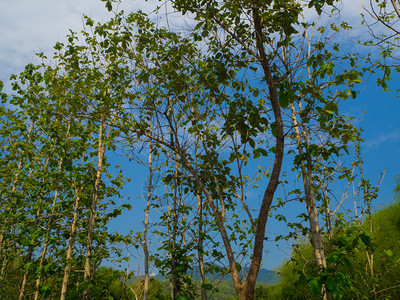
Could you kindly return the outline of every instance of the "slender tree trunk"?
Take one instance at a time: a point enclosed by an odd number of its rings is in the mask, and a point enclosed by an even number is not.
[[[370,276],[373,280],[374,276],[374,253],[372,252],[366,251],[367,260],[369,268]],[[369,220],[370,233],[372,234],[373,230],[373,228],[371,212],[369,210],[368,214]],[[376,286],[374,282],[372,285],[372,291],[371,291],[374,297],[374,299],[377,299],[377,295]]]
[[[29,270],[27,270],[24,274],[23,279],[21,285],[19,297],[19,300],[25,299],[24,298],[25,290],[27,281],[27,277],[28,277]],[[30,248],[29,251],[26,257],[26,263],[29,263],[31,260],[32,255],[33,251],[32,252]]]
[[[171,248],[171,255],[170,253],[171,261],[171,270],[170,275],[171,273],[170,282],[170,288],[171,300],[174,300],[177,295],[176,294],[177,290],[176,271],[175,251],[176,247],[177,227],[177,218],[178,184],[177,175],[178,177],[178,164],[177,162],[175,163],[174,182],[173,203],[172,216],[172,225]]]
[[[367,212],[369,220],[369,228],[371,235],[373,232],[373,225],[371,211],[371,199],[369,195],[368,188],[367,184],[365,180],[362,165],[359,166],[362,178],[361,182],[362,182],[364,201],[367,205]],[[366,252],[367,260],[369,268],[370,276],[373,280],[374,276],[374,256],[373,252],[367,251]],[[377,299],[377,295],[376,286],[374,282],[372,288],[371,292],[373,293],[374,299]],[[356,154],[360,156],[360,153],[359,152]]]
[[[79,211],[80,199],[81,199],[80,194],[83,188],[78,189],[74,187],[76,196],[75,201],[75,205],[74,210],[73,219],[70,230],[70,235],[68,244],[68,248],[66,258],[66,266],[64,270],[64,273],[62,285],[61,295],[60,299],[65,300],[67,295],[67,290],[69,278],[69,276],[71,269],[71,265],[72,257],[74,249],[76,236],[77,224],[76,226],[78,219],[79,215]]]
[[[202,300],[206,300],[206,291],[204,287],[206,281],[205,278],[204,256],[203,253],[203,235],[202,237],[203,231],[202,209],[202,204],[201,197],[198,193],[196,196],[197,197],[198,209],[198,223],[199,221],[198,230],[198,239],[197,244],[198,256],[198,260],[200,272],[201,294],[201,298]]]
[[[197,210],[198,218],[198,234],[197,247],[198,261],[200,273],[200,282],[201,286],[200,291],[201,300],[207,300],[206,290],[204,286],[206,282],[204,262],[203,245],[204,240],[203,235],[203,205],[201,197],[201,192],[202,191],[198,190],[196,196],[198,207],[198,212]],[[196,171],[197,173],[197,168],[198,160],[197,162],[198,154],[198,141],[196,136],[195,138],[195,158]]]
[[[330,203],[328,193],[328,188],[326,184],[324,182],[323,192],[324,190],[325,209],[326,224],[327,230],[327,236],[329,243],[329,249],[331,250],[332,231],[331,216],[330,207]],[[327,174],[325,171],[325,176],[327,176]]]
[[[326,264],[325,251],[324,251],[322,235],[320,229],[318,215],[318,210],[316,204],[316,200],[313,185],[312,177],[312,173],[310,169],[307,169],[306,165],[303,160],[301,163],[301,167],[303,182],[305,193],[307,210],[309,218],[311,232],[312,234],[312,243],[314,248],[314,252],[317,264],[319,267],[326,268]],[[296,113],[293,102],[290,106],[292,113],[292,119],[299,153],[302,157],[304,153],[302,146],[302,142],[301,135],[299,129],[299,125],[296,118]],[[307,143],[307,138],[305,135],[304,139],[304,143]],[[310,159],[308,152],[306,151],[307,159]]]
[[[88,231],[87,244],[86,260],[85,264],[84,277],[84,281],[88,283],[91,279],[92,272],[91,271],[92,255],[93,241],[95,222],[98,203],[99,191],[99,187],[101,179],[105,149],[105,145],[103,139],[103,134],[105,123],[105,117],[106,116],[102,115],[101,122],[99,130],[98,145],[98,164],[96,178],[94,186],[94,190],[93,197],[90,209],[90,214]],[[84,292],[83,299],[90,299],[90,290],[88,286]]]
[[[168,224],[168,233],[170,238],[171,246],[170,255],[171,263],[170,280],[169,278],[170,292],[171,300],[175,300],[176,294],[176,284],[175,255],[176,237],[177,215],[177,176],[178,170],[177,155],[176,155],[175,159],[176,163],[175,162],[174,183],[173,199],[172,218],[172,230],[171,230],[169,221]],[[170,124],[170,141],[172,145],[174,142],[174,134],[175,132],[172,127],[172,124]],[[173,108],[171,104],[170,98],[168,98],[168,112],[171,116],[173,113]]]
[[[278,94],[276,85],[274,81],[272,72],[265,52],[263,35],[264,36],[259,9],[255,6],[259,3],[256,0],[252,9],[252,15],[255,32],[256,46],[258,54],[258,59],[262,68],[268,88],[270,102],[275,119],[276,131],[276,141],[274,162],[269,182],[264,194],[258,217],[258,220],[255,235],[254,245],[252,258],[246,280],[242,285],[235,284],[235,287],[241,300],[250,300],[254,299],[254,295],[255,285],[260,267],[262,258],[265,234],[265,229],[271,204],[276,190],[279,183],[279,179],[282,166],[284,151],[284,139],[283,122],[280,107]]]
[[[149,225],[149,214],[151,201],[152,191],[152,179],[153,175],[152,162],[152,143],[150,140],[149,149],[149,162],[148,160],[149,168],[149,177],[148,184],[147,199],[146,212],[144,226],[143,240],[144,262],[145,275],[144,282],[144,292],[143,299],[146,300],[148,299],[149,287],[149,254],[148,247],[147,236]]]
[[[318,210],[316,202],[312,177],[312,168],[310,155],[306,149],[306,156],[308,169],[304,161],[301,161],[301,168],[306,201],[306,206],[309,219],[311,234],[311,238],[314,250],[315,259],[317,264],[321,269],[325,269],[327,266],[324,247],[323,244],[323,240],[319,224]],[[295,108],[293,103],[290,104],[292,114],[292,118],[298,149],[299,155],[303,156],[304,154],[299,126],[297,121]],[[329,292],[324,284],[321,291],[324,300],[329,298]],[[307,145],[307,136],[305,131],[303,131],[304,141]]]

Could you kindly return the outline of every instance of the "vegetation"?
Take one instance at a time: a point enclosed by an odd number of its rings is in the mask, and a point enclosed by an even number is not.
[[[376,212],[362,222],[361,227],[356,226],[348,228],[336,228],[333,242],[327,242],[328,257],[336,256],[335,263],[331,265],[335,273],[346,279],[346,286],[340,286],[332,296],[339,299],[398,299],[400,294],[400,283],[397,275],[400,270],[399,241],[400,229],[399,225],[400,219],[399,214],[400,202],[396,201]],[[278,269],[282,281],[273,287],[259,288],[259,292],[266,299],[318,299],[312,291],[312,284],[306,278],[315,271],[309,264],[313,259],[312,246],[308,241],[304,241],[294,250],[290,261],[286,261]],[[369,249],[373,256],[367,254]],[[372,223],[373,229],[369,231]],[[331,291],[336,290],[331,287]]]
[[[306,3],[297,0],[237,1],[174,0],[170,3],[177,12],[194,17],[193,28],[184,33],[154,24],[143,12],[127,13],[113,9],[113,1],[106,0],[106,8],[114,14],[108,22],[98,23],[85,15],[85,29],[79,35],[71,31],[66,44],[57,43],[51,60],[41,53],[42,64],[28,64],[20,75],[11,75],[13,93],[1,93],[0,124],[0,266],[0,298],[11,299],[140,299],[207,299],[237,297],[241,299],[284,299],[399,298],[399,202],[372,214],[372,204],[378,194],[379,183],[375,186],[364,176],[361,131],[342,107],[360,94],[358,85],[371,74],[379,72],[378,84],[386,90],[391,70],[399,70],[398,66],[388,66],[387,61],[343,50],[335,39],[339,33],[352,30],[346,22],[337,23],[335,18],[320,18],[323,8],[328,16],[335,12],[334,1],[311,0]],[[145,189],[145,214],[143,229],[125,235],[108,231],[109,221],[138,204],[123,197],[125,178],[121,167],[113,163],[115,155],[125,155],[129,160],[128,169],[144,165],[149,169]],[[257,285],[265,250],[266,225],[270,216],[286,223],[290,232],[275,239],[303,241],[294,247],[292,258],[280,267],[281,282],[274,286]],[[126,247],[144,251],[144,278],[127,271],[116,270],[102,266],[103,261],[117,255],[117,262],[123,264]],[[288,220],[285,209],[293,200],[303,206],[295,221]],[[375,16],[384,23],[391,21],[398,11],[396,2],[392,1],[394,12]],[[150,263],[167,279],[167,283],[150,277]],[[349,209],[344,202],[354,190],[354,209]],[[380,48],[382,56],[393,59],[395,52]],[[391,45],[399,40],[382,38],[378,44]],[[283,200],[276,195],[279,186],[285,193]],[[258,202],[248,196],[255,193],[260,198]],[[337,206],[331,202],[334,198],[342,199]],[[290,180],[298,184],[288,190]],[[198,281],[191,275],[195,271],[199,273]],[[228,274],[231,282],[221,282]],[[383,8],[389,3],[377,1]],[[284,177],[289,169],[293,177]],[[400,182],[395,191],[398,198]],[[314,14],[309,21],[306,13]]]
[[[400,286],[397,275],[400,267],[399,246],[399,235],[400,231],[399,222],[399,214],[400,204],[398,200],[398,190],[400,183],[395,188],[395,202],[379,210],[363,220],[360,226],[335,229],[334,244],[327,242],[329,249],[338,257],[334,272],[346,274],[348,281],[348,286],[340,292],[336,298],[353,299],[395,299],[399,298]],[[307,264],[312,258],[312,248],[309,242],[303,241],[293,253],[291,260],[284,263],[279,269],[282,281],[278,285],[264,290],[265,295],[268,295],[274,299],[296,299],[313,298],[313,295],[304,283],[308,272],[313,272]],[[298,290],[299,294],[293,294],[288,291]],[[342,246],[341,252],[337,251],[339,245]],[[374,254],[368,256],[368,250]]]

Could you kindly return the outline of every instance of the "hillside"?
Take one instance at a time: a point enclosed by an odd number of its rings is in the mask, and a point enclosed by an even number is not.
[[[206,276],[215,288],[211,291],[207,292],[209,297],[212,292],[211,300],[225,300],[234,299],[238,296],[233,286],[231,275],[229,274],[224,275],[221,280],[221,275],[217,274],[207,273]],[[262,268],[259,272],[257,280],[256,287],[261,286],[266,287],[277,284],[280,280],[280,277],[273,271]],[[200,273],[198,268],[195,268],[192,273],[192,278],[196,285],[200,285]],[[168,281],[165,277],[160,274],[151,277],[157,280],[163,282]],[[244,270],[243,267],[239,275],[244,276]]]
[[[257,283],[258,282],[271,285],[274,284],[278,283],[280,281],[280,277],[274,272],[273,271],[262,268],[259,272],[257,279]],[[206,273],[206,278],[213,282],[214,281],[218,281],[221,277],[221,275],[219,274],[210,273]],[[200,281],[200,273],[198,268],[194,268],[192,274],[192,279],[195,281]],[[231,281],[232,279],[231,274],[227,274],[223,276],[222,281]],[[160,274],[158,274],[152,278],[160,281],[164,281],[166,279]],[[246,269],[242,268],[243,269],[239,272],[240,276],[244,277],[245,273],[244,275]]]

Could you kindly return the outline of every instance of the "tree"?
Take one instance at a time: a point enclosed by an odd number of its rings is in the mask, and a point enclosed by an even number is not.
[[[111,198],[119,196],[118,190],[123,186],[122,174],[112,175],[106,170],[109,166],[104,153],[113,147],[109,142],[118,135],[112,129],[112,120],[106,125],[102,115],[114,111],[107,107],[107,98],[102,91],[112,91],[99,83],[94,87],[91,83],[95,76],[104,75],[101,69],[95,72],[95,65],[86,60],[86,47],[78,48],[74,42],[75,38],[72,34],[69,38],[68,50],[62,53],[63,46],[59,44],[55,46],[58,63],[55,67],[50,67],[44,63],[38,66],[28,65],[19,77],[12,76],[15,94],[10,97],[2,96],[4,104],[13,108],[2,111],[2,142],[8,150],[3,152],[2,163],[8,161],[6,165],[2,165],[2,171],[5,175],[1,187],[4,198],[1,214],[3,220],[1,240],[2,282],[8,271],[7,264],[14,259],[12,269],[16,265],[23,269],[19,299],[34,291],[35,298],[61,292],[65,298],[70,274],[82,266],[82,255],[77,255],[76,244],[77,239],[80,247],[84,245],[88,248],[86,263],[86,278],[91,277],[103,258],[107,257],[106,242],[109,238],[109,234],[105,232],[107,221],[121,212],[120,208],[104,213],[115,205]],[[101,96],[105,98],[102,106],[95,102]],[[92,160],[92,151],[97,153],[97,163]],[[74,274],[74,286],[79,285],[79,278]],[[16,255],[2,255],[13,249]],[[64,280],[60,277],[53,275],[64,273]],[[2,242],[7,234],[7,246]],[[93,195],[92,200],[89,204],[88,196]],[[82,239],[84,235],[88,236],[87,242]],[[84,231],[84,227],[89,227],[89,232]],[[88,221],[81,217],[87,215]],[[15,163],[17,168],[10,169]],[[80,76],[76,76],[80,69]]]
[[[330,60],[331,50],[325,49],[321,41],[316,41],[308,50],[312,55],[302,55],[296,46],[298,30],[302,30],[305,35],[308,27],[299,21],[303,7],[295,1],[242,2],[227,2],[222,4],[212,1],[173,1],[174,8],[183,13],[191,12],[198,23],[193,34],[194,40],[203,40],[208,46],[209,60],[213,60],[219,82],[216,90],[229,86],[231,67],[241,70],[248,66],[259,66],[263,77],[262,88],[256,88],[267,95],[267,101],[273,113],[269,114],[260,104],[257,108],[261,115],[251,115],[245,124],[241,123],[242,113],[249,113],[252,109],[248,101],[240,102],[236,100],[234,104],[226,100],[231,109],[226,115],[225,123],[230,123],[225,134],[229,134],[233,130],[242,135],[242,147],[248,141],[256,157],[260,150],[256,148],[253,138],[259,138],[264,131],[252,126],[251,118],[265,126],[269,124],[276,143],[272,148],[275,158],[268,187],[265,192],[255,227],[255,238],[252,259],[246,280],[242,283],[230,248],[228,236],[224,232],[223,218],[218,221],[219,227],[226,250],[235,287],[240,297],[250,299],[254,292],[254,285],[261,262],[265,227],[269,210],[279,179],[284,150],[284,121],[281,110],[286,108],[303,97],[310,97],[308,108],[299,112],[304,119],[302,124],[307,129],[304,138],[306,142],[310,134],[308,130],[312,126],[308,112],[315,115],[323,130],[336,138],[340,135],[345,145],[354,128],[344,119],[338,116],[337,99],[321,98],[319,95],[324,85],[317,83],[321,80],[333,89],[342,84],[346,87],[337,94],[344,99],[356,96],[352,88],[355,83],[360,82],[361,74],[354,69],[349,69],[330,80],[325,77],[333,75],[333,64]],[[315,202],[312,183],[304,188],[309,191],[308,206],[312,231],[314,235],[316,254],[321,267],[326,267],[321,240],[321,235],[318,228]],[[317,149],[327,156],[347,147],[328,144]],[[334,116],[341,124],[342,133],[335,132],[330,128],[322,126],[324,121],[332,120]],[[290,78],[301,76],[302,65],[312,69],[309,75],[311,79],[298,82],[290,82]],[[184,166],[191,168],[182,150],[176,150],[182,157]],[[203,191],[211,204],[213,196],[203,186]],[[309,155],[308,157],[308,181],[312,175]],[[315,5],[320,12],[320,3],[316,1],[309,6]],[[285,56],[292,52],[292,64]],[[314,105],[319,100],[324,106]],[[201,187],[200,177],[195,177]],[[222,38],[219,33],[222,31],[226,35]],[[301,152],[298,161],[303,160]],[[242,54],[235,56],[235,51]],[[302,144],[298,138],[299,148]],[[312,151],[310,146],[306,151]],[[218,215],[214,216],[218,220]]]
[[[294,51],[309,28],[307,24],[300,22],[303,7],[295,1],[279,1],[240,3],[228,2],[220,5],[213,1],[200,2],[174,1],[173,6],[182,13],[193,13],[198,24],[191,35],[185,38],[161,28],[156,28],[141,14],[131,14],[126,18],[124,27],[119,34],[122,47],[108,46],[114,51],[120,51],[121,66],[136,66],[122,81],[127,82],[126,97],[129,101],[130,113],[124,121],[124,127],[130,129],[131,139],[148,138],[164,153],[172,151],[183,170],[192,175],[192,182],[187,184],[193,193],[198,188],[206,200],[218,227],[226,252],[235,287],[241,298],[253,298],[255,282],[262,258],[265,228],[274,194],[278,186],[284,151],[285,124],[282,113],[302,97],[309,97],[305,111],[300,107],[306,132],[305,141],[311,135],[307,130],[313,126],[307,114],[314,116],[313,120],[319,123],[323,131],[344,142],[341,146],[327,143],[322,147],[304,145],[317,158],[321,155],[327,158],[333,153],[347,150],[345,145],[355,130],[338,112],[336,100],[355,97],[354,84],[360,82],[361,73],[355,69],[356,57],[343,55],[343,64],[350,63],[350,68],[340,72],[333,66],[331,51],[337,51],[337,44],[329,48],[319,40],[310,40],[309,55]],[[246,175],[242,171],[248,160],[272,153],[274,157],[268,184],[258,211],[258,217],[253,219],[246,203],[244,192]],[[240,230],[239,226],[232,226],[226,217],[239,203],[248,217],[248,232],[254,233],[251,261],[246,280],[241,282],[232,244]],[[263,79],[259,86],[252,86],[249,82],[237,79],[240,72],[258,72],[258,66]],[[194,157],[190,145],[194,139],[201,141],[201,155]],[[308,206],[312,220],[317,220],[315,199],[309,197]],[[312,78],[293,82],[288,79],[303,76],[302,69],[308,67]],[[329,87],[336,97],[323,97],[319,95],[323,87]],[[202,39],[208,47],[205,56],[195,46]],[[316,238],[320,235],[314,221],[311,226]],[[308,181],[313,175],[308,155]],[[321,242],[316,242],[316,253],[321,253]],[[315,6],[320,13],[320,1],[309,5]],[[336,121],[339,125],[340,131],[333,131]],[[226,155],[220,151],[227,148],[231,151]],[[305,188],[312,194],[314,185]],[[141,28],[135,34],[130,33],[136,27]],[[121,14],[115,20],[121,25]],[[237,171],[239,176],[233,176],[231,170]],[[265,98],[258,98],[260,92],[264,93]],[[223,38],[218,34],[222,31],[226,34]],[[288,53],[293,53],[291,59],[286,57]],[[324,267],[322,254],[320,266]],[[232,230],[233,234],[229,235],[227,230]],[[300,154],[298,161],[304,160]]]

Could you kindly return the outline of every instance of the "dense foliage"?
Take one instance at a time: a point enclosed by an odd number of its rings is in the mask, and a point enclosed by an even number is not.
[[[327,251],[335,273],[340,275],[342,282],[340,286],[338,281],[337,293],[332,295],[336,299],[398,299],[400,295],[400,281],[398,275],[400,271],[400,203],[398,199],[391,204],[382,208],[353,227],[348,226],[335,229],[334,237],[330,241],[326,236]],[[313,253],[312,246],[307,240],[303,240],[294,250],[290,260],[283,263],[277,270],[281,278],[281,282],[272,287],[260,287],[258,291],[260,299],[318,299],[313,292],[312,285],[307,278],[315,272],[312,267]],[[398,198],[398,191],[394,197]]]

